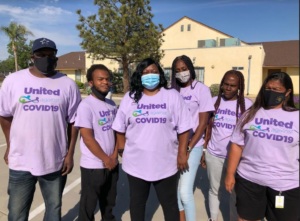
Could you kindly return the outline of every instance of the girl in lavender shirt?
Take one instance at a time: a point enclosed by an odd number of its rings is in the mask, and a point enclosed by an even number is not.
[[[162,206],[164,215],[166,221],[179,221],[179,217],[177,201],[178,170],[184,170],[188,169],[186,150],[190,128],[192,128],[190,115],[179,93],[175,90],[167,89],[167,82],[164,76],[164,72],[157,62],[149,58],[143,60],[137,67],[131,79],[131,91],[125,95],[121,103],[112,127],[117,133],[117,146],[120,153],[124,150],[122,162],[122,168],[127,174],[129,183],[130,195],[130,215],[132,221],[143,221],[145,218],[145,208],[151,184],[154,186],[158,199]]]
[[[252,105],[252,101],[244,97],[244,77],[242,73],[234,70],[230,70],[225,73],[220,84],[218,96],[213,97],[213,101],[215,106],[215,114],[210,118],[209,125],[206,131],[205,139],[207,150],[201,159],[201,163],[202,167],[207,168],[207,172],[209,181],[209,201],[210,221],[216,221],[219,213],[220,197],[220,187],[224,181],[224,177],[227,164],[227,156],[228,146],[230,146],[230,138],[238,119],[245,111],[248,108]],[[230,210],[230,217],[235,216],[236,211],[233,206]]]
[[[187,150],[189,170],[181,173],[178,188],[178,200],[180,216],[181,221],[187,220],[188,221],[196,221],[196,213],[193,189],[196,175],[199,165],[200,159],[202,155],[202,150],[204,142],[203,135],[208,121],[209,113],[214,110],[214,108],[210,91],[208,87],[195,79],[196,75],[193,64],[190,58],[184,55],[175,58],[172,64],[172,87],[179,91],[185,102],[189,110],[192,117],[193,127],[190,134]]]
[[[231,192],[234,186],[237,197],[237,211],[239,216],[239,220],[260,220],[265,217],[271,221],[294,221],[299,220],[299,203],[300,199],[299,178],[299,110],[295,108],[293,100],[293,85],[291,79],[287,73],[281,72],[270,74],[265,80],[253,105],[240,119],[231,138],[232,144],[230,148],[227,172],[225,180],[226,189]]]

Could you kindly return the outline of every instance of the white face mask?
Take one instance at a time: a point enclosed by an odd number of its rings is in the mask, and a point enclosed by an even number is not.
[[[176,73],[175,78],[176,76],[176,79],[180,81],[182,83],[187,83],[189,81],[190,77],[190,71],[188,70],[186,71]]]

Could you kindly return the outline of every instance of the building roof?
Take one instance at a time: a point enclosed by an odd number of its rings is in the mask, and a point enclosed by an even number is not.
[[[175,25],[175,24],[180,22],[181,21],[185,19],[188,19],[192,21],[205,27],[220,33],[226,35],[230,38],[234,38],[234,37],[228,34],[216,29],[209,26],[205,24],[193,19],[188,17],[189,16],[185,16],[183,17],[177,21],[170,25],[166,28],[163,31],[163,32],[168,29]],[[243,41],[240,38],[241,42],[242,42],[246,44],[247,44],[247,43]]]
[[[263,66],[266,67],[299,67],[299,40],[290,40],[288,41],[264,42],[260,42],[261,45],[262,44],[266,54]],[[249,43],[252,44],[258,44],[260,43]]]
[[[82,69],[80,70],[85,70],[85,52],[83,51],[79,52],[71,52],[58,57],[58,60],[56,69],[61,70],[67,70],[65,69],[72,70],[77,70]]]

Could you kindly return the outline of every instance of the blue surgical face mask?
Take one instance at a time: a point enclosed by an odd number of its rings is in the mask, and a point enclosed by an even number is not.
[[[158,85],[160,81],[160,79],[159,74],[153,73],[148,73],[150,74],[146,74],[141,77],[142,83],[143,86],[147,89],[151,90],[155,89]]]

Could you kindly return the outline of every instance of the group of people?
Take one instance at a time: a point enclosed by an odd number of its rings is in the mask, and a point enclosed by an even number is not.
[[[231,70],[226,72],[220,82],[219,95],[212,97],[209,88],[197,80],[195,70],[191,59],[184,55],[176,57],[172,64],[171,86],[169,89],[163,70],[158,62],[151,58],[144,59],[137,66],[130,80],[130,91],[125,94],[118,109],[112,100],[106,98],[111,86],[111,74],[109,69],[101,64],[94,64],[87,71],[86,77],[92,92],[89,96],[81,101],[80,93],[74,81],[63,74],[55,71],[57,60],[57,49],[54,42],[46,38],[41,38],[34,41],[32,49],[32,66],[12,74],[5,79],[0,90],[0,121],[7,143],[7,147],[4,158],[9,167],[8,195],[8,221],[28,220],[29,213],[35,190],[35,184],[39,183],[45,203],[44,221],[61,221],[62,194],[67,177],[73,168],[73,158],[77,136],[80,132],[80,145],[81,193],[78,219],[83,221],[94,220],[94,212],[98,202],[103,221],[114,221],[113,209],[116,203],[117,185],[119,169],[118,157],[122,157],[122,169],[127,175],[129,185],[130,207],[130,216],[132,221],[141,221],[145,219],[145,211],[151,185],[154,187],[166,221],[197,221],[193,188],[199,165],[207,169],[209,184],[209,220],[217,221],[220,201],[220,190],[222,186],[234,196],[238,220],[261,220],[265,218],[269,221],[297,221],[299,217],[299,111],[293,103],[293,84],[288,74],[281,72],[270,74],[265,80],[254,102],[244,97],[244,78],[242,72]]]

